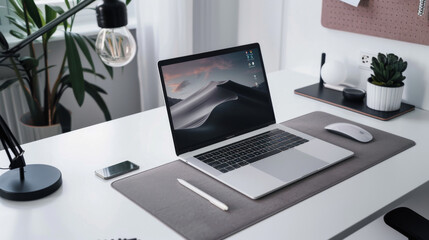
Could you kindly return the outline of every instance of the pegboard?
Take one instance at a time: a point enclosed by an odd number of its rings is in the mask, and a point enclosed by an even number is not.
[[[420,44],[429,45],[429,13],[428,6],[425,7],[425,12],[423,16],[418,16],[419,0],[361,0],[359,6],[355,7],[338,0],[323,0],[322,13],[322,25],[327,28],[386,38]],[[429,5],[429,2],[425,5]]]

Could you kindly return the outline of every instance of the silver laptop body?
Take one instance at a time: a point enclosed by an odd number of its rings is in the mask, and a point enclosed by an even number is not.
[[[160,61],[158,65],[168,114],[176,152],[180,159],[247,196],[256,199],[348,158],[352,156],[353,152],[276,123],[273,110],[259,44],[255,43],[247,45],[200,54]]]

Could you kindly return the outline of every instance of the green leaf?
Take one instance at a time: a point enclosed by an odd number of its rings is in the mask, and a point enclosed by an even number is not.
[[[400,81],[399,79],[401,78],[401,73],[399,72],[397,72],[392,76],[391,81],[395,82],[399,80]]]
[[[373,71],[376,76],[382,75],[382,71],[381,73],[380,69],[376,68],[372,68]]]
[[[85,86],[85,90],[95,101],[104,114],[106,120],[111,120],[111,116],[107,106],[104,101],[100,94],[100,93],[107,94],[107,92],[94,84],[92,84],[85,80],[84,82]],[[61,91],[57,94],[59,99],[66,88],[71,87],[71,84],[69,80],[69,75],[65,75],[61,80],[62,84],[64,84],[65,87],[61,89]]]
[[[68,0],[65,0],[65,3],[68,9],[70,9],[70,4]]]
[[[0,64],[0,67],[6,67],[12,70],[16,70],[15,69],[12,64]],[[24,69],[18,67],[16,68],[20,71],[24,71]]]
[[[37,73],[39,73],[45,71],[47,69],[49,69],[56,66],[57,65],[50,65],[50,66],[39,69],[38,69]]]
[[[80,35],[76,33],[72,33],[72,35],[74,39],[75,40],[82,51],[87,60],[91,67],[94,72],[95,72],[95,70],[94,63],[93,63],[91,55],[87,46],[84,40]]]
[[[50,5],[49,6],[49,7],[60,15],[64,13],[64,11],[60,6]]]
[[[94,71],[94,70],[86,68],[83,68],[83,71],[89,73],[93,74],[103,80],[105,80],[105,76]]]
[[[99,79],[105,80],[106,78],[105,76],[92,70],[93,69],[85,68],[83,66],[83,72],[89,73],[95,75],[95,76],[101,78]],[[64,72],[68,70],[68,68],[66,65],[64,68]]]
[[[24,68],[24,69],[29,70],[30,70],[38,66],[39,62],[38,60],[28,56],[24,56],[19,58],[19,61]]]
[[[62,104],[58,103],[56,107],[56,114],[55,119],[59,118],[58,119],[58,121],[61,125],[62,131],[63,133],[72,131],[71,130],[71,115],[70,113]]]
[[[88,82],[85,82],[85,87],[86,91],[95,101],[102,111],[104,115],[106,121],[107,121],[111,120],[111,116],[107,106],[105,102],[97,90],[99,87],[92,84]]]
[[[83,36],[88,43],[95,52],[95,40],[90,38],[86,36]]]
[[[392,64],[398,61],[398,57],[394,54],[391,53],[387,54],[387,62],[388,64]]]
[[[51,8],[60,15],[64,13],[65,11],[59,6],[54,6],[50,5]],[[65,21],[64,21],[60,24],[58,25],[63,25],[64,27],[65,32],[69,26],[69,25],[66,19]]]
[[[15,37],[19,39],[23,39],[27,37],[26,36],[20,32],[19,32],[15,30],[10,30],[10,34]]]
[[[15,18],[11,16],[6,16],[6,17],[10,22],[11,23],[19,29],[24,32],[26,32],[25,23],[23,21],[19,21]]]
[[[379,62],[380,66],[380,68],[379,68],[383,75],[384,77],[385,75],[385,66],[383,62]]]
[[[382,63],[383,65],[387,63],[387,58],[384,54],[380,53],[378,55],[378,59],[381,65]]]
[[[39,14],[39,10],[34,2],[34,0],[22,0],[22,1],[25,5],[27,9],[29,15],[37,26],[39,28],[41,28],[43,26],[41,17]]]
[[[68,32],[65,32],[66,47],[67,59],[69,70],[70,79],[74,95],[76,99],[79,106],[82,106],[84,100],[85,92],[83,73],[82,66],[77,48],[73,40],[72,33]]]
[[[104,67],[105,67],[108,72],[110,77],[111,77],[112,80],[113,78],[113,68],[107,65],[103,62]]]
[[[14,79],[7,80],[2,84],[0,86],[0,92],[6,89],[17,81],[18,81],[18,78],[16,78]]]
[[[400,72],[404,72],[407,68],[408,63],[406,61],[404,62],[403,63],[400,69]]]
[[[46,25],[46,23],[42,10],[41,10],[38,8],[39,15],[42,23],[42,26]]]
[[[86,84],[85,86],[91,85],[92,88],[96,91],[103,94],[107,95],[107,92],[105,90],[98,86],[94,84],[92,84],[87,81],[85,82]]]
[[[49,5],[45,5],[45,13],[46,23],[48,23],[55,19],[57,16],[57,12]],[[46,41],[48,41],[51,36],[56,32],[57,27],[52,28],[54,29],[49,30],[46,34]]]
[[[85,39],[89,44],[94,51],[96,51],[95,48],[95,43],[94,43],[95,41],[86,36],[83,36]],[[107,71],[112,79],[113,79],[113,68],[107,65],[103,62],[102,62]],[[101,58],[100,61],[102,61]]]
[[[372,57],[372,59],[371,66],[375,68],[379,68],[379,63],[377,59],[378,58]]]
[[[12,5],[12,6],[15,14],[20,18],[23,20],[25,19],[23,10],[21,6],[17,4],[18,3],[14,0],[12,0],[8,2]],[[21,3],[21,1],[17,1],[20,3]]]
[[[133,0],[126,0],[126,5],[127,5]]]
[[[67,21],[66,19],[65,21],[62,22],[64,23],[60,24],[64,26],[64,31],[67,31],[68,28],[70,28],[70,25]]]
[[[68,75],[64,75],[60,80],[60,84],[61,83],[60,87],[55,96],[54,104],[60,103],[59,102],[66,88],[71,87],[71,84],[69,80],[70,76],[67,74]]]

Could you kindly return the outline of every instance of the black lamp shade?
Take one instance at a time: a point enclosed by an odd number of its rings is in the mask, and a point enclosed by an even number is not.
[[[127,11],[125,3],[118,0],[105,0],[100,3],[96,6],[97,23],[100,28],[117,28],[126,26],[128,24],[127,19]]]

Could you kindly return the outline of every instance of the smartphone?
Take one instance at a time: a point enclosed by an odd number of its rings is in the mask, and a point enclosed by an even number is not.
[[[107,180],[135,170],[139,169],[139,166],[129,161],[125,161],[102,169],[100,169],[95,171],[95,174],[101,178]]]

